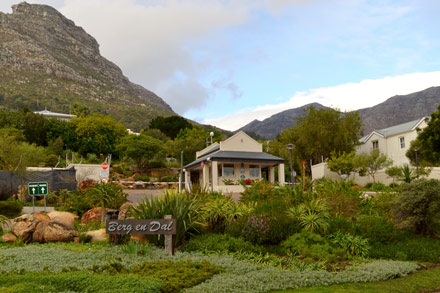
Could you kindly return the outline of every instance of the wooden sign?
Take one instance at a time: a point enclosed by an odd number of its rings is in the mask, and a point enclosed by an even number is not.
[[[171,235],[176,234],[176,219],[149,219],[147,220],[108,220],[106,223],[106,234],[146,234],[155,235],[159,234],[164,235]]]

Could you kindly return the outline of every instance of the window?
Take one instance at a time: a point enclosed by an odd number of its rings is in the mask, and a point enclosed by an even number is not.
[[[404,137],[400,137],[399,140],[400,144],[400,148],[402,149],[405,148],[405,141]]]
[[[372,141],[372,145],[373,149],[379,149],[379,144],[378,140],[374,140],[376,141]]]
[[[260,170],[260,166],[258,165],[250,165],[249,167],[250,177],[258,178],[261,177],[260,172],[261,174]]]
[[[234,165],[232,164],[224,164],[223,167],[223,172],[222,176],[234,176]]]

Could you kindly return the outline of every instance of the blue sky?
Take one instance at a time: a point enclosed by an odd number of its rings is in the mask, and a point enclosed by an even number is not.
[[[438,57],[440,50],[440,1],[432,0],[369,1],[365,0],[190,0],[183,1],[173,0],[42,0],[29,2],[52,5],[95,37],[100,44],[101,54],[118,65],[131,80],[157,93],[179,114],[202,123],[208,123],[230,130],[234,130],[255,119],[262,120],[277,112],[315,102],[345,110],[352,110],[375,105],[397,94],[406,94],[440,84],[440,61]],[[1,0],[0,11],[10,12],[10,7],[15,1]]]

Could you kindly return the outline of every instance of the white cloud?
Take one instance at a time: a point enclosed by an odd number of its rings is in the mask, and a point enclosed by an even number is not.
[[[310,103],[317,102],[325,106],[336,108],[345,111],[351,111],[373,106],[378,104],[395,95],[403,95],[423,90],[432,86],[440,86],[440,71],[435,72],[408,74],[372,80],[366,80],[356,83],[349,83],[336,86],[313,89],[303,92],[297,92],[286,102],[278,104],[269,104],[229,115],[221,118],[205,120],[202,123],[214,125],[223,129],[230,130],[235,130],[256,119],[261,121],[273,115],[282,111],[302,106]]]

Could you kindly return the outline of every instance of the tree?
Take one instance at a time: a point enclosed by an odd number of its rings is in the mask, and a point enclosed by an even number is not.
[[[24,119],[24,128],[23,133],[29,143],[34,143],[41,146],[47,146],[46,133],[46,119],[42,115],[36,114],[32,112],[27,112]]]
[[[414,229],[416,233],[434,235],[439,232],[440,218],[440,181],[432,179],[431,180],[421,179],[403,185],[401,193],[397,196],[394,202],[393,214],[396,216],[397,224],[401,227]]]
[[[75,131],[74,126],[71,122],[51,118],[53,119],[47,119],[46,124],[46,139],[48,143],[57,140],[60,136],[64,144],[67,149],[78,150],[78,137]]]
[[[86,116],[90,115],[90,110],[87,106],[75,103],[74,105],[73,103],[70,113],[77,116],[78,117],[88,117]]]
[[[388,158],[385,154],[381,153],[378,149],[374,149],[368,154],[364,153],[354,156],[354,166],[360,170],[364,171],[370,175],[373,179],[373,183],[375,183],[375,175],[378,170],[389,167],[393,163],[391,159]]]
[[[181,130],[187,129],[191,129],[194,127],[184,118],[179,116],[175,116],[163,117],[160,116],[155,118],[150,122],[149,127],[151,129],[158,129],[166,135],[172,139],[175,139]]]
[[[355,156],[355,153],[353,152],[348,153],[344,152],[341,154],[337,154],[336,152],[332,152],[331,154],[331,158],[327,163],[328,168],[332,171],[337,173],[341,176],[343,174],[350,175],[351,172],[353,172],[354,168],[353,160]]]
[[[395,183],[395,179],[399,177],[401,175],[401,171],[400,167],[395,166],[391,166],[386,169],[385,172],[390,178],[391,176],[393,180],[393,184]]]
[[[92,153],[97,154],[104,153],[102,154],[114,153],[116,150],[116,145],[122,137],[128,134],[125,126],[115,120],[110,116],[99,114],[94,114],[86,117],[72,118],[71,122],[75,130],[76,135],[78,136],[79,152],[82,154]]]
[[[170,138],[158,129],[150,128],[145,129],[141,130],[141,134],[144,135],[152,137],[160,140],[161,141],[165,143],[169,141],[170,139]]]
[[[285,129],[277,139],[284,145],[291,143],[295,145],[295,155],[301,160],[307,160],[311,159],[315,162],[321,161],[321,157],[330,158],[331,152],[342,153],[344,152],[349,153],[353,151],[355,146],[359,144],[361,121],[358,112],[342,113],[340,111],[332,109],[323,109],[317,110],[312,106],[306,110],[305,115],[299,118],[297,124],[289,129]]]
[[[160,153],[163,153],[163,143],[159,140],[150,136],[146,136],[141,134],[142,135],[130,135],[122,138],[120,142],[117,146],[117,151],[126,156],[134,160],[137,166],[138,171],[140,172],[144,171],[148,164],[148,161],[160,155]]]
[[[195,127],[191,129],[187,128],[181,131],[174,141],[170,142],[169,145],[170,151],[173,156],[177,158],[180,157],[181,151],[184,150],[183,159],[185,165],[195,160],[196,152],[201,150],[206,147],[206,139],[209,138],[209,133],[205,130],[199,127]]]

